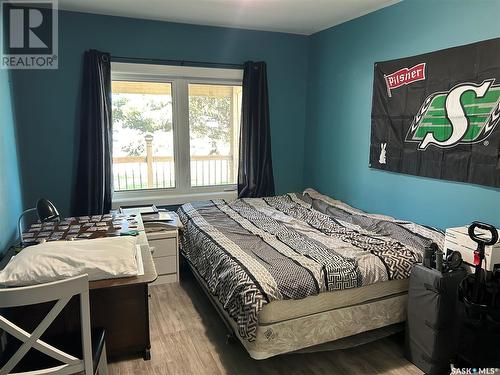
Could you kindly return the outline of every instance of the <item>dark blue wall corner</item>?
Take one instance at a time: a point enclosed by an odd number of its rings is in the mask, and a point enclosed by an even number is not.
[[[314,35],[310,38],[309,55],[309,77],[304,172],[304,185],[314,187],[325,193],[367,211],[382,213],[430,225],[445,227],[462,225],[474,220],[481,220],[500,225],[500,190],[467,184],[456,183],[373,170],[368,168],[370,133],[370,121],[374,62],[409,56],[492,38],[500,37],[500,2],[496,0],[471,1],[467,0],[406,0],[397,4]]]
[[[8,70],[0,70],[0,229],[0,255],[17,236],[17,220],[22,210],[21,193],[15,125],[12,111],[11,96],[11,88]]]
[[[59,16],[59,69],[52,71],[23,70],[13,72],[15,113],[19,137],[20,159],[24,190],[22,194],[27,205],[43,196],[53,201],[63,214],[68,214],[74,185],[78,137],[77,128],[83,52],[91,48],[109,52],[116,56],[239,63],[249,60],[265,60],[268,68],[273,161],[277,191],[281,192],[297,190],[302,187],[304,136],[306,110],[305,101],[307,81],[307,37],[298,35],[219,28],[60,11]]]

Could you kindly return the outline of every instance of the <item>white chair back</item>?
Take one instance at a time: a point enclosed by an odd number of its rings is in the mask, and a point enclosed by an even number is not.
[[[82,372],[86,375],[93,375],[93,363],[92,359],[90,317],[88,275],[83,275],[64,280],[32,286],[0,289],[0,328],[19,340],[23,343],[16,352],[5,364],[0,370],[0,375],[17,374],[12,371],[28,352],[32,348],[62,363],[60,365],[46,369],[29,372],[30,375],[68,375]],[[83,358],[79,359],[39,339],[72,298],[79,294],[80,306],[82,348]],[[1,309],[43,303],[57,301],[50,311],[32,333],[27,332],[1,315]]]

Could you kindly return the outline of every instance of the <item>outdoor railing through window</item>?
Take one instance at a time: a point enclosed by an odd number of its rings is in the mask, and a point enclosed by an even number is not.
[[[155,156],[148,158],[145,156],[126,156],[113,158],[114,191],[144,189],[171,188],[175,187],[175,179],[174,158],[171,156]],[[191,167],[192,175],[191,186],[201,186],[222,185],[231,184],[235,180],[234,173],[233,157],[230,155],[225,156],[215,155],[209,155],[205,156],[191,156]]]

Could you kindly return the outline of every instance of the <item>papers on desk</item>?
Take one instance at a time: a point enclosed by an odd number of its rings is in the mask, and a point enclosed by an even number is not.
[[[144,273],[141,252],[136,245],[136,237],[119,237],[105,238],[82,241],[54,241],[28,247],[12,258],[5,268],[0,273],[0,285],[9,286],[24,286],[54,281],[87,273],[90,281],[114,278],[137,276],[140,272]]]
[[[164,211],[160,211],[157,213],[150,213],[142,214],[142,219],[144,223],[153,221],[157,222],[161,222],[166,221],[166,222],[173,221],[173,218],[170,213]]]
[[[124,214],[142,214],[153,213],[157,213],[158,211],[157,207],[154,205],[146,205],[144,206],[121,206],[120,208],[120,212]]]

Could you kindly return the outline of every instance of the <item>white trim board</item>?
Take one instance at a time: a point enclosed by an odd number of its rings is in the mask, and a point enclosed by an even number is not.
[[[211,68],[183,66],[152,64],[129,63],[115,62],[111,62],[112,79],[118,79],[124,75],[130,76],[131,75],[148,76],[153,77],[157,76],[195,79],[197,78],[204,79],[208,78],[222,80],[229,80],[241,82],[243,79],[243,69]]]

